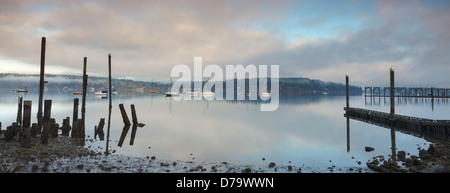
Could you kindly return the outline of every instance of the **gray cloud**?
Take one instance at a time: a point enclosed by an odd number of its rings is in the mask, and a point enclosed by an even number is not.
[[[262,21],[268,25],[289,19],[292,6],[300,6],[303,2],[293,1],[283,1],[277,6],[271,1],[102,1],[1,1],[0,12],[0,58],[12,59],[30,64],[38,72],[40,37],[47,36],[47,67],[70,73],[81,73],[83,57],[88,57],[88,72],[97,74],[106,73],[107,67],[107,53],[113,53],[113,73],[127,75],[168,78],[172,67],[177,64],[187,64],[193,66],[193,56],[203,56],[203,64],[276,64],[280,65],[281,76],[304,76],[342,82],[344,75],[348,73],[355,84],[385,84],[388,80],[388,71],[391,66],[397,69],[399,84],[432,84],[443,85],[447,83],[445,76],[449,72],[450,50],[450,14],[448,5],[436,7],[418,1],[396,2],[371,2],[376,4],[374,12],[360,11],[362,26],[356,31],[341,29],[337,37],[321,39],[302,38],[294,45],[284,42],[277,29],[262,30],[253,28],[252,25]],[[301,23],[313,27],[327,22],[321,16]]]

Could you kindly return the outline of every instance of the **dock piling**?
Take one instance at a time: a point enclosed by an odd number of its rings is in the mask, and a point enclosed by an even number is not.
[[[348,110],[349,106],[349,78],[347,74],[346,76],[346,107]]]
[[[23,118],[22,127],[24,128],[28,128],[32,125],[30,124],[31,122],[31,113],[32,101],[24,101],[23,110]]]
[[[394,84],[394,70],[392,67],[390,70],[390,116],[392,120],[395,118],[395,102],[394,98],[395,96],[394,87],[395,89]]]
[[[22,99],[21,95],[18,99],[18,109],[16,121],[20,127],[21,125],[22,127]]]
[[[44,83],[45,65],[45,58],[46,42],[46,38],[44,37],[42,37],[41,44],[41,49],[40,68],[40,77],[39,94],[38,109],[37,118],[39,130],[42,126],[43,122],[42,117],[42,107],[43,99]]]

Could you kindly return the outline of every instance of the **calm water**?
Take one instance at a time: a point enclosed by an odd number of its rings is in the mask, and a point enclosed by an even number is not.
[[[159,95],[154,96],[146,94],[129,93],[113,96],[113,103],[109,149],[126,156],[155,156],[160,159],[190,161],[221,162],[225,161],[246,164],[259,164],[273,162],[280,164],[291,164],[299,166],[328,167],[332,165],[339,167],[360,167],[356,161],[365,162],[374,156],[391,154],[391,133],[389,129],[350,119],[350,132],[347,136],[347,127],[343,109],[345,105],[345,96],[304,96],[281,98],[278,110],[271,112],[259,112],[260,105],[254,102],[238,101],[178,101]],[[450,110],[448,101],[441,99],[432,104],[430,99],[409,99],[407,100],[397,100],[396,113],[406,115],[436,119],[450,119]],[[98,125],[100,118],[108,118],[108,100],[96,98],[91,92],[87,97],[86,114],[86,134],[88,139],[92,139],[94,134],[94,125]],[[53,99],[51,116],[61,124],[64,117],[71,117],[72,123],[73,100],[74,96],[70,93],[56,93],[46,92],[43,99]],[[128,132],[122,147],[117,146],[122,132],[123,124],[118,105],[123,103],[130,119],[131,115],[130,105],[135,104],[138,120],[147,126],[137,129],[133,145],[130,145],[131,128]],[[0,120],[3,130],[16,119],[17,105],[17,94],[8,90],[0,92]],[[429,141],[396,131],[395,136],[397,150],[403,150],[414,154],[418,153],[417,147],[428,147]],[[350,106],[389,112],[389,98],[372,100],[360,96],[351,96]],[[38,91],[32,91],[23,96],[24,100],[32,100],[32,123],[36,122],[38,99]],[[97,150],[106,148],[106,141],[95,140],[90,147]],[[365,152],[364,146],[370,146],[376,149],[372,152]],[[104,128],[106,139],[107,124]]]

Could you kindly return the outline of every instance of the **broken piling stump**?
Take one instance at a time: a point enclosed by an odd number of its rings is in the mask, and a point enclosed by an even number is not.
[[[51,122],[50,129],[50,136],[53,138],[57,138],[58,136],[59,125],[60,124],[56,123],[55,119],[50,119],[50,124]]]
[[[21,135],[20,143],[20,147],[25,148],[30,148],[30,128],[28,127],[24,128],[23,129]]]
[[[104,132],[103,130],[105,122],[105,118],[101,118],[99,123],[98,126],[95,127],[95,133],[94,138],[95,140],[97,135],[98,135],[100,140],[103,141],[104,139]]]
[[[81,119],[77,119],[79,120],[76,120],[73,124],[71,136],[73,138],[81,138],[85,136],[82,136],[82,132],[81,129],[82,131],[83,120]]]
[[[22,127],[24,128],[28,128],[32,125],[30,125],[31,121],[31,110],[32,102],[30,101],[24,101],[23,110],[23,116]]]
[[[12,123],[12,125],[8,126],[7,127],[5,134],[5,139],[6,141],[10,141],[13,140],[15,135],[16,135],[16,131],[18,126],[17,127],[17,123]]]
[[[41,144],[48,144],[48,141],[50,136],[50,132],[51,122],[49,121],[44,121],[43,128],[41,134]]]
[[[16,121],[20,127],[21,125],[22,127],[22,99],[21,95],[18,99],[18,109]]]
[[[63,119],[63,124],[61,128],[60,128],[62,132],[62,136],[69,136],[69,133],[71,129],[70,122],[70,117],[65,118],[67,119]]]
[[[30,130],[30,137],[36,137],[36,135],[41,133],[37,123],[33,123]]]
[[[45,100],[44,103],[44,124],[47,121],[49,121],[51,116],[51,112],[52,100]]]

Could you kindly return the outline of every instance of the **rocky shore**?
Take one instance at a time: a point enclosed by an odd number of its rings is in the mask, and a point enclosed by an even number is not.
[[[404,151],[398,151],[393,157],[392,155],[388,158],[381,156],[377,156],[372,158],[372,160],[367,162],[367,167],[374,171],[384,173],[418,173],[416,172],[425,173],[450,173],[450,160],[448,156],[450,155],[450,144],[447,142],[437,142],[439,143],[430,144],[428,149],[424,149],[418,148],[419,152],[418,156],[412,155]]]
[[[430,146],[427,150],[423,149],[420,150],[419,156],[410,155],[402,150],[397,153],[395,161],[390,158],[386,158],[382,156],[378,156],[367,162],[367,169],[362,166],[358,168],[339,168],[334,166],[323,169],[304,166],[284,165],[271,162],[261,165],[250,165],[224,162],[214,163],[207,163],[203,162],[163,160],[158,159],[154,156],[138,157],[133,157],[118,155],[113,153],[105,154],[105,150],[97,151],[91,150],[94,148],[88,148],[90,139],[82,141],[63,136],[55,138],[51,138],[47,144],[41,144],[38,138],[31,138],[30,143],[30,147],[23,148],[17,140],[8,141],[0,140],[0,173],[7,173],[120,173],[189,173],[193,172],[230,173],[271,173],[275,172],[286,173],[322,173],[339,172],[346,173],[379,172],[387,173],[396,172],[449,172],[450,164],[448,158],[450,146],[446,143],[434,144]]]

